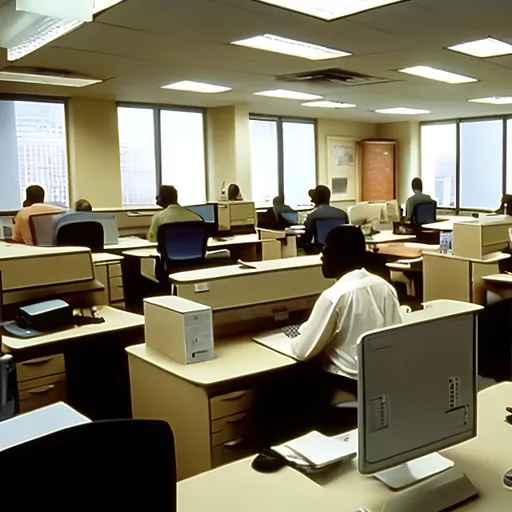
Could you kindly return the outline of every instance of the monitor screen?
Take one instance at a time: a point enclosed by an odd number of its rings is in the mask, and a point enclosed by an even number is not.
[[[187,208],[202,217],[205,223],[215,223],[215,205],[210,205],[204,204],[206,205],[187,206]]]
[[[476,359],[476,329],[474,312],[432,319],[427,323],[407,324],[364,335],[358,345],[359,364],[358,415],[359,445],[358,463],[360,474],[373,474],[402,464],[471,439],[476,435],[477,370]]]

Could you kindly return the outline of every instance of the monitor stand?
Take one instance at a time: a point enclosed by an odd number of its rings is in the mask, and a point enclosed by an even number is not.
[[[478,491],[462,471],[458,470],[452,463],[444,464],[444,468],[436,472],[430,472],[430,476],[414,479],[413,474],[418,472],[411,471],[410,465],[421,464],[424,476],[426,467],[435,462],[435,458],[425,462],[425,457],[406,464],[410,467],[406,470],[411,477],[408,481],[408,487],[391,487],[398,492],[391,494],[381,512],[440,512],[454,507],[478,496]],[[437,463],[448,460],[436,454],[431,454],[438,456]],[[387,479],[397,484],[398,479]],[[405,482],[402,477],[400,483]],[[442,468],[443,464],[437,467]]]

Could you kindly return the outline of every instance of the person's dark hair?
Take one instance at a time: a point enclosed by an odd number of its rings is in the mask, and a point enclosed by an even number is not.
[[[92,206],[90,202],[84,199],[80,199],[76,201],[75,206],[75,211],[86,212],[92,212]]]
[[[285,204],[284,199],[282,196],[276,196],[273,200],[273,205],[276,206],[281,206]]]
[[[26,199],[24,203],[28,206],[38,203],[44,203],[45,196],[45,192],[43,188],[39,185],[32,185],[26,188]]]
[[[330,190],[327,186],[323,185],[318,185],[314,191],[313,197],[315,204],[319,205],[330,204],[331,192]]]
[[[417,191],[422,192],[423,190],[423,183],[421,179],[422,178],[417,177],[413,179],[411,184],[412,188],[413,191]]]
[[[228,188],[228,200],[231,201],[236,201],[240,195],[240,189],[238,185],[236,184],[230,184]]]
[[[345,225],[336,227],[328,233],[322,255],[322,271],[325,277],[330,279],[335,278],[339,278],[350,271],[364,267],[366,260],[366,245],[365,238],[362,232],[357,226]]]
[[[161,185],[159,189],[159,193],[157,197],[157,205],[161,206],[162,208],[166,208],[170,205],[177,204],[178,202],[178,194],[177,189],[173,186],[165,185]]]

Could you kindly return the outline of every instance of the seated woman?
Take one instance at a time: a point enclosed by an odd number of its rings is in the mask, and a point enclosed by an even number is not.
[[[228,188],[228,201],[243,201],[243,199],[239,186],[235,184],[230,184]]]

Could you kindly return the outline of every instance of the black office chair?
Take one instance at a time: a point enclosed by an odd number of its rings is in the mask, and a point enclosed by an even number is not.
[[[435,222],[436,218],[437,202],[435,201],[431,201],[429,202],[421,203],[414,206],[411,216],[411,223],[418,226]]]
[[[13,510],[22,506],[27,510],[50,510],[66,512],[77,509],[86,510],[128,510],[172,512],[177,511],[175,452],[173,434],[167,422],[152,420],[115,420],[89,423],[62,430],[13,447],[0,452],[0,466],[2,470],[2,506],[7,510]],[[38,468],[27,489],[27,472]]]
[[[86,247],[90,248],[92,252],[103,252],[104,248],[104,231],[101,223],[94,221],[82,221],[61,225],[63,226],[58,227],[56,235],[56,246],[73,246]]]
[[[160,255],[160,261],[156,268],[156,277],[160,283],[167,286],[169,273],[190,270],[206,266],[206,260],[208,260],[207,266],[215,266],[226,265],[231,263],[229,250],[213,251],[211,254],[207,252],[208,228],[204,222],[199,221],[163,224],[159,227],[157,235],[158,251]]]

